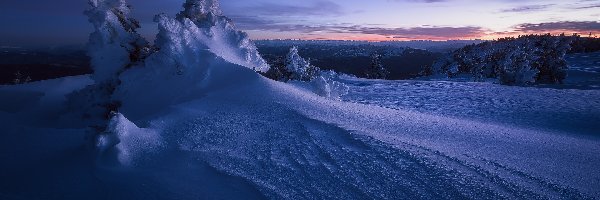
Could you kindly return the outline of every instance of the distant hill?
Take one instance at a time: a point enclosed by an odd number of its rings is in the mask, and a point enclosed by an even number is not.
[[[384,66],[390,73],[387,79],[407,79],[417,77],[423,71],[426,66],[431,66],[443,53],[403,46],[402,45],[411,43],[391,42],[333,41],[308,41],[286,40],[257,41],[258,49],[262,56],[271,64],[277,63],[278,60],[285,56],[292,46],[297,46],[302,57],[310,59],[311,63],[324,70],[332,70],[361,77],[365,77],[366,68],[371,64],[371,54],[382,54],[382,62]]]
[[[28,49],[13,47],[0,47],[0,84],[13,84],[17,82],[36,81],[76,75],[87,74],[92,73],[89,63],[89,59],[82,48],[55,48],[33,49]]]

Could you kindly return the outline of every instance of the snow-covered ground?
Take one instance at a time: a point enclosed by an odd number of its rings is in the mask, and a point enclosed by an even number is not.
[[[568,76],[563,85],[539,85],[535,87],[526,87],[508,86],[486,82],[470,82],[466,79],[439,79],[435,81],[419,80],[394,81],[361,79],[346,77],[343,82],[350,86],[350,93],[342,98],[346,101],[376,105],[393,109],[408,110],[419,112],[473,120],[482,122],[497,123],[509,126],[560,132],[582,136],[600,136],[600,85],[600,52],[567,55],[567,60],[569,64]]]
[[[591,135],[600,137],[600,90],[559,89],[547,88],[506,86],[497,84],[481,82],[425,81],[410,80],[404,81],[391,81],[356,79],[349,78],[344,81],[350,88],[350,93],[342,98],[346,101],[376,105],[399,110],[408,110],[432,114],[473,120],[482,122],[502,124],[508,126],[561,132],[583,136]]]
[[[564,84],[571,86],[572,88],[585,89],[600,89],[600,52],[595,52],[593,53],[585,53],[571,54],[566,56],[566,59],[569,65],[568,76]]]
[[[14,86],[1,86],[2,100],[18,98],[11,103],[2,103],[1,125],[4,129],[0,139],[0,156],[4,162],[0,168],[0,196],[4,199],[146,199],[241,198],[256,199],[265,198],[408,199],[553,198],[582,199],[600,197],[600,173],[597,169],[600,159],[600,141],[594,137],[584,137],[576,131],[567,131],[573,124],[560,128],[544,127],[540,124],[528,125],[532,120],[515,123],[520,119],[528,119],[518,107],[493,107],[488,109],[512,110],[519,115],[502,122],[502,113],[488,116],[478,113],[476,105],[486,101],[487,88],[496,86],[495,92],[518,91],[544,93],[557,92],[549,89],[509,87],[463,83],[406,81],[391,82],[355,80],[372,86],[352,86],[351,90],[363,88],[376,106],[329,100],[293,86],[268,80],[241,67],[225,65],[223,71],[213,71],[213,75],[235,72],[235,82],[173,106],[142,119],[115,118],[123,143],[114,152],[101,155],[89,145],[84,128],[78,126],[77,119],[65,119],[59,111],[43,115],[39,111],[51,108],[60,109],[61,95],[90,83],[89,77],[81,76]],[[390,106],[376,96],[385,85],[405,85],[395,92],[412,90],[425,96],[438,96],[440,100],[452,94],[433,89],[419,89],[416,85],[451,86],[464,90],[461,102],[447,112],[412,109],[399,106],[389,109],[380,106]],[[463,110],[471,111],[477,120],[453,114],[461,105],[471,105]],[[588,100],[588,113],[592,114],[599,107],[592,107],[594,99],[580,96],[594,91],[581,91],[579,98]],[[581,102],[559,104],[568,109],[578,110]],[[413,96],[411,105],[426,105],[427,101]],[[547,103],[533,109],[547,108]],[[592,129],[576,128],[588,131],[591,135]],[[507,103],[499,105],[519,105]]]
[[[439,81],[371,81],[345,78],[352,92],[342,101],[319,96],[305,84],[288,84],[267,79],[253,70],[261,70],[261,59],[245,33],[236,31],[228,18],[220,15],[217,0],[188,0],[184,6],[186,10],[174,18],[163,14],[157,17],[159,29],[157,48],[149,48],[135,31],[135,20],[127,18],[129,8],[123,0],[93,0],[87,13],[95,27],[90,49],[95,74],[0,87],[0,199],[479,199],[600,199],[600,141],[597,133],[598,93],[594,90],[507,87],[483,83],[459,83]],[[333,82],[323,79],[319,88],[330,92]]]

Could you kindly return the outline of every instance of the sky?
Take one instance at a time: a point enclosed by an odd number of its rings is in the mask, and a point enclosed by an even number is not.
[[[443,40],[466,39],[489,39],[531,33],[579,33],[583,35],[594,34],[600,35],[600,0],[304,0],[300,1],[280,0],[220,0],[224,14],[232,18],[238,29],[248,32],[253,39],[319,39],[380,41],[385,40]],[[82,11],[87,7],[87,0],[1,0],[0,5],[0,45],[61,45],[84,44],[92,28]],[[141,34],[151,39],[157,33],[157,26],[152,20],[154,15],[160,13],[175,14],[179,11],[184,0],[128,0],[133,7],[132,15],[142,22]]]

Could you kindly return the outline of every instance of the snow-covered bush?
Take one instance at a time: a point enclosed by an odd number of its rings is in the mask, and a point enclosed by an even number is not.
[[[30,76],[25,76],[19,71],[17,71],[14,76],[16,77],[13,80],[13,84],[22,84],[30,82],[32,80]]]
[[[539,70],[538,81],[546,83],[561,83],[567,77],[566,71],[568,67],[566,60],[564,59],[567,52],[571,47],[571,43],[575,40],[575,36],[568,36],[562,35],[558,37],[554,37],[548,34],[542,36],[541,35],[542,39],[535,41],[535,47],[538,51],[536,55],[539,58],[535,64]]]
[[[496,41],[486,42],[475,45],[470,45],[456,51],[449,55],[438,60],[434,65],[434,69],[436,73],[445,74],[452,77],[462,73],[471,75],[475,81],[479,81],[489,78],[497,78],[501,84],[522,84],[539,82],[552,83],[561,83],[566,77],[567,64],[564,58],[566,53],[569,49],[574,37],[562,35],[558,36],[547,35],[534,35],[520,36],[517,38],[504,38]]]
[[[370,79],[386,79],[390,72],[383,66],[382,61],[382,56],[379,54],[374,54],[372,55],[371,56],[371,63],[366,72],[365,73],[366,77]]]
[[[512,49],[512,51],[507,53],[506,57],[504,58],[502,62],[505,62],[500,66],[503,67],[499,70],[498,79],[502,84],[509,85],[522,85],[536,82],[536,76],[539,72],[539,70],[532,68],[531,61],[536,59],[533,59],[532,51],[526,47],[519,47]]]
[[[348,86],[347,86],[339,81],[339,75],[333,71],[321,71],[318,67],[311,65],[309,61],[306,60],[299,55],[297,47],[292,47],[286,57],[280,59],[263,75],[274,80],[285,82],[291,82],[308,87],[315,93],[324,97],[336,99],[348,93]]]
[[[286,68],[285,65],[285,58],[282,56],[278,56],[280,57],[275,58],[271,64],[270,69],[266,72],[261,74],[266,77],[270,79],[283,82],[287,82],[289,79],[289,73]]]
[[[298,52],[298,48],[294,46],[290,50],[286,57],[285,62],[285,70],[286,70],[290,80],[310,81],[318,76],[320,69],[310,64],[310,62],[301,57]]]
[[[339,82],[339,75],[333,71],[322,71],[319,76],[312,80],[311,83],[314,89],[315,93],[321,96],[334,99],[338,99],[342,96],[348,94],[349,90],[349,87],[341,82]]]
[[[303,58],[299,55],[298,48],[294,46],[290,50],[287,55],[276,60],[274,64],[264,75],[269,78],[275,80],[285,82],[292,80],[301,81],[310,81],[318,77],[321,70],[315,66],[310,64],[310,62]]]

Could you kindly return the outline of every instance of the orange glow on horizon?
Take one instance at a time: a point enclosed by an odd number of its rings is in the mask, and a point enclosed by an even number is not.
[[[569,31],[570,30],[554,30],[556,31],[538,32],[517,32],[495,33],[487,33],[483,35],[476,37],[454,37],[450,38],[430,37],[426,37],[396,38],[388,36],[367,34],[339,34],[328,36],[319,36],[321,37],[311,36],[296,38],[299,40],[332,40],[355,41],[367,41],[371,42],[392,41],[417,41],[421,40],[426,41],[437,41],[460,40],[494,40],[502,38],[511,37],[518,37],[519,35],[523,35],[538,34],[536,35],[546,34],[559,35],[563,33],[568,36],[570,35],[577,34],[583,37],[594,37],[598,38],[600,36],[600,32],[591,32],[586,33]]]

